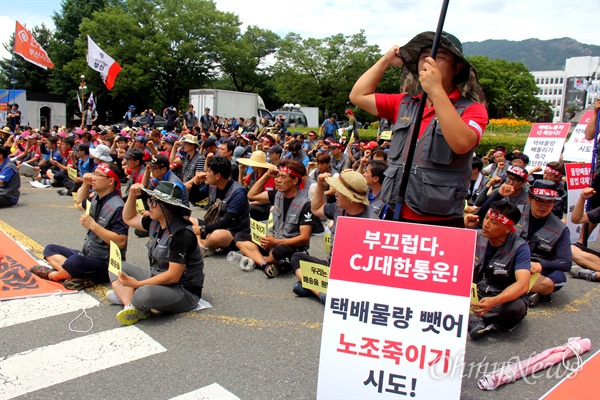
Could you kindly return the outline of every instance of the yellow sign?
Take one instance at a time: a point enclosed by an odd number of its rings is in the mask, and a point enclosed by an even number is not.
[[[265,237],[267,232],[267,225],[264,223],[259,222],[253,219],[250,219],[252,240],[254,243],[260,246],[260,242],[261,238]]]
[[[329,269],[327,266],[305,261],[300,261],[300,266],[302,274],[302,286],[307,289],[314,290],[319,292],[326,293],[327,292]]]
[[[274,224],[273,215],[274,214],[270,213],[269,216],[267,224],[267,228],[269,229],[273,229]]]
[[[475,304],[479,303],[478,290],[477,284],[476,283],[472,283],[471,292],[470,304]],[[471,309],[470,312],[472,314],[474,313]]]
[[[73,180],[78,177],[78,171],[75,169],[71,167],[68,167],[68,177]]]
[[[331,251],[331,244],[332,246],[331,237],[331,232],[325,232],[324,235],[324,241],[326,253],[330,253]]]
[[[528,292],[531,291],[532,288],[535,283],[540,276],[540,272],[531,274],[529,286]]]
[[[385,141],[391,140],[392,134],[392,132],[390,131],[382,131],[379,137],[380,137],[381,140],[387,140]]]
[[[146,211],[144,205],[143,200],[140,198],[139,197],[136,201],[136,209],[137,213],[141,215],[142,214]]]
[[[118,276],[122,269],[121,260],[121,253],[119,247],[112,241],[110,241],[110,246],[109,265],[108,267],[109,271]]]

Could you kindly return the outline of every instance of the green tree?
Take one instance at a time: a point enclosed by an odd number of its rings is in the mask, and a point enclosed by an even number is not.
[[[13,54],[12,57],[0,60],[0,87],[9,89],[13,89],[11,84],[13,67],[13,56],[14,58],[14,84],[15,89],[25,90],[43,93],[49,92],[49,83],[52,69],[44,69],[27,61],[19,55]],[[48,51],[50,41],[53,33],[43,24],[42,25],[27,29],[44,50]],[[4,44],[4,48],[12,53],[14,45],[14,33],[8,42]],[[50,53],[49,58],[54,62]]]
[[[490,118],[500,118],[507,117],[512,118],[531,119],[535,108],[539,105],[539,101],[535,96],[539,90],[533,77],[525,65],[519,62],[511,62],[500,59],[491,60],[487,57],[479,56],[475,56],[467,58],[476,69],[480,83],[485,93],[489,103],[488,114]]]
[[[113,118],[120,119],[128,104],[135,104],[139,111],[149,106],[158,112],[167,106],[185,106],[189,89],[205,87],[206,83],[215,77],[218,70],[218,59],[224,43],[234,42],[239,35],[239,20],[235,15],[218,11],[214,2],[207,0],[127,0],[121,5],[110,6],[83,19],[80,28],[80,36],[75,42],[75,58],[64,67],[71,77],[76,78],[84,69],[90,77],[90,86],[97,90],[100,98],[110,99]],[[108,92],[102,84],[98,73],[86,67],[87,35],[91,36],[97,44],[123,67],[112,91]]]
[[[288,34],[280,43],[280,48],[276,56],[276,62],[273,68],[273,79],[276,93],[282,103],[287,102],[298,103],[309,106],[316,106],[331,113],[336,112],[343,115],[343,110],[351,106],[348,97],[355,82],[381,56],[378,45],[369,45],[362,30],[357,34],[346,36],[339,34],[323,39],[302,39],[300,35],[293,33]]]

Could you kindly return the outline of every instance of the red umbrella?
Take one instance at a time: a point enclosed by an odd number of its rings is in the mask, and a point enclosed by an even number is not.
[[[478,380],[478,387],[483,390],[493,390],[502,385],[507,383],[511,383],[517,380],[558,363],[563,362],[567,359],[575,355],[580,359],[579,355],[590,350],[591,346],[591,341],[586,338],[582,339],[578,337],[573,338],[569,338],[567,344],[546,350],[541,353],[530,358],[519,362],[510,364],[502,368],[485,375]]]

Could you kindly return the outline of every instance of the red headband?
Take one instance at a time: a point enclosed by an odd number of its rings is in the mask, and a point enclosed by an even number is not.
[[[116,183],[115,187],[115,191],[120,189],[120,180],[115,172],[110,169],[107,165],[103,164],[100,164],[95,168],[105,173],[110,178],[114,179]]]
[[[301,179],[303,178],[302,175],[295,171],[285,166],[281,166],[279,169],[280,173],[281,172],[287,173],[293,176],[297,177]]]
[[[493,157],[495,157],[497,155],[504,155],[506,154],[502,151],[497,151],[493,153]]]
[[[559,177],[563,174],[561,172],[551,167],[547,166],[546,165],[545,172],[549,173],[558,177]]]
[[[531,194],[535,196],[544,196],[549,197],[558,198],[558,193],[556,190],[541,188],[531,188]]]
[[[487,213],[487,215],[504,225],[511,227],[511,232],[515,232],[514,223],[514,222],[507,217],[505,215],[495,211],[493,209],[489,209]]]

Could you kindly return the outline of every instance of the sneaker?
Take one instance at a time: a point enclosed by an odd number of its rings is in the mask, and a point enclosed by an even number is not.
[[[203,245],[199,245],[203,258],[206,258],[211,256],[215,254],[215,250],[212,249]]]
[[[123,305],[122,301],[120,299],[117,295],[113,290],[109,290],[106,294],[106,296],[107,300],[116,305]]]
[[[91,279],[75,278],[69,278],[64,281],[63,284],[64,288],[70,290],[82,290],[89,287],[94,286],[95,284]]]
[[[264,268],[264,272],[270,280],[271,279],[277,277],[279,274],[279,270],[276,264],[269,264]]]
[[[314,294],[311,290],[307,289],[302,286],[302,282],[298,281],[297,281],[293,284],[292,289],[292,291],[299,297],[309,297],[314,296]]]
[[[494,324],[490,324],[486,326],[483,319],[473,316],[475,315],[470,315],[469,328],[469,335],[471,339],[475,341],[480,339],[486,335],[490,331],[494,328]]]
[[[51,186],[51,180],[47,178],[43,179],[41,181],[42,184],[47,186]]]
[[[62,196],[68,195],[68,190],[66,188],[62,188],[58,190],[57,189],[57,193],[60,195],[64,195]]]
[[[256,266],[255,262],[250,258],[245,256],[242,256],[239,262],[239,265],[241,269],[248,272],[253,270],[257,267]]]
[[[118,321],[122,324],[127,326],[135,324],[140,320],[149,318],[151,315],[150,311],[145,311],[137,309],[134,305],[131,304],[124,307],[124,309],[117,313],[116,317]]]
[[[596,271],[581,267],[578,265],[572,265],[570,272],[570,275],[575,278],[588,280],[589,281],[598,281]]]
[[[530,293],[528,296],[528,303],[529,307],[534,307],[539,303],[541,296],[537,293]]]
[[[32,267],[29,269],[30,272],[38,277],[46,280],[50,280],[49,277],[49,273],[53,272],[55,270],[54,269],[41,265],[37,265]]]

